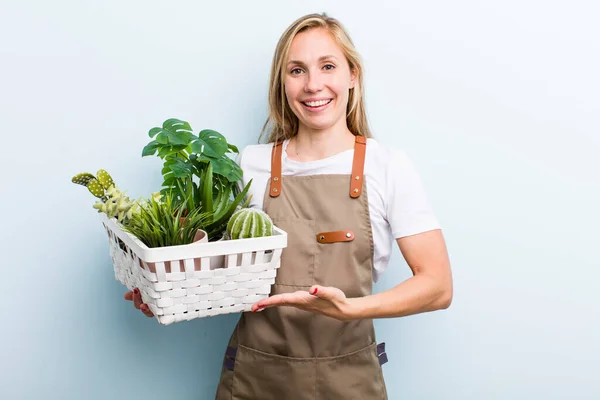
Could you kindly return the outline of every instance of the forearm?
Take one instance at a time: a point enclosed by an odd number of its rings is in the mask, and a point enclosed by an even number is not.
[[[400,317],[447,308],[450,304],[452,296],[452,282],[442,282],[438,279],[421,273],[412,277],[387,291],[359,298],[349,299],[350,319],[381,318]]]

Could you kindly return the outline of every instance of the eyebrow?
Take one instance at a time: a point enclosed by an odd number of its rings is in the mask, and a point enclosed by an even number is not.
[[[333,59],[337,60],[337,58],[335,56],[331,55],[328,55],[320,57],[318,61],[321,62],[328,59]],[[305,63],[301,61],[297,60],[291,60],[286,64],[288,65],[292,64],[305,65]]]

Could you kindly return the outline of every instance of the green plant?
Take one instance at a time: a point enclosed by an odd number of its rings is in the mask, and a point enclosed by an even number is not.
[[[271,236],[273,231],[273,223],[270,217],[264,212],[260,210],[247,208],[243,208],[235,212],[230,219],[227,225],[227,232],[228,238],[232,239],[253,238],[258,237]]]
[[[237,147],[228,143],[224,136],[213,130],[202,130],[196,137],[189,123],[178,119],[168,119],[159,127],[150,128],[149,136],[154,139],[143,148],[142,157],[155,155],[164,160],[162,172],[163,178],[161,194],[170,193],[175,204],[182,207],[182,214],[186,216],[198,207],[202,214],[206,214],[209,221],[206,230],[210,240],[217,238],[225,231],[228,220],[238,207],[246,207],[250,199],[242,203],[248,192],[251,181],[240,191],[236,183],[242,179],[242,169],[227,155],[239,153]]]
[[[71,181],[76,184],[86,186],[91,193],[100,200],[96,202],[93,206],[97,211],[106,213],[109,218],[115,218],[122,223],[131,218],[139,209],[139,200],[132,200],[128,197],[116,187],[114,181],[108,172],[101,169],[94,175],[87,172],[78,174],[72,177]]]
[[[209,216],[205,214],[201,213],[199,209],[195,209],[189,212],[186,218],[183,218],[183,208],[181,203],[175,203],[172,195],[169,192],[160,198],[160,196],[153,196],[149,201],[142,204],[138,213],[134,214],[132,218],[123,225],[124,230],[134,235],[147,246],[151,248],[189,244],[193,242],[196,232],[200,229],[205,229]]]

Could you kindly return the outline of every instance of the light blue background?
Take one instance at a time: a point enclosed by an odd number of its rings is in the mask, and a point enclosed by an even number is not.
[[[376,137],[385,144],[404,149],[417,165],[446,235],[455,276],[455,303],[446,311],[376,322],[379,339],[387,341],[390,360],[384,369],[391,399],[600,399],[599,222],[600,72],[600,7],[596,1],[389,1],[220,2],[135,0],[69,1],[3,0],[0,15],[0,127],[2,139],[2,240],[0,399],[211,399],[217,382],[222,354],[237,316],[225,316],[165,326],[144,317],[121,299],[125,290],[113,277],[105,238],[88,191],[69,182],[72,174],[106,168],[132,197],[145,196],[158,189],[161,181],[159,159],[140,158],[147,131],[171,116],[188,120],[196,130],[213,127],[241,146],[255,142],[266,115],[266,94],[271,57],[278,37],[289,23],[304,13],[326,11],[345,23],[365,60],[368,109]],[[377,290],[388,289],[411,275],[397,250]]]

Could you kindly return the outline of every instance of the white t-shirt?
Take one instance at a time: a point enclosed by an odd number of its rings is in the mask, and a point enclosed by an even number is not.
[[[431,208],[420,178],[408,157],[404,152],[385,148],[373,139],[368,138],[364,170],[367,187],[368,202],[374,242],[374,281],[377,281],[386,268],[391,255],[393,239],[412,235],[439,228],[438,222]],[[271,155],[273,143],[246,146],[238,156],[237,161],[243,171],[243,181],[244,187],[251,178],[253,181],[249,191],[252,196],[250,207],[262,209],[266,187],[271,173]],[[282,168],[282,176],[301,176],[323,174],[351,174],[354,150],[348,150],[328,158],[309,162],[300,162],[289,159],[285,150],[290,141],[286,140],[283,145]]]

